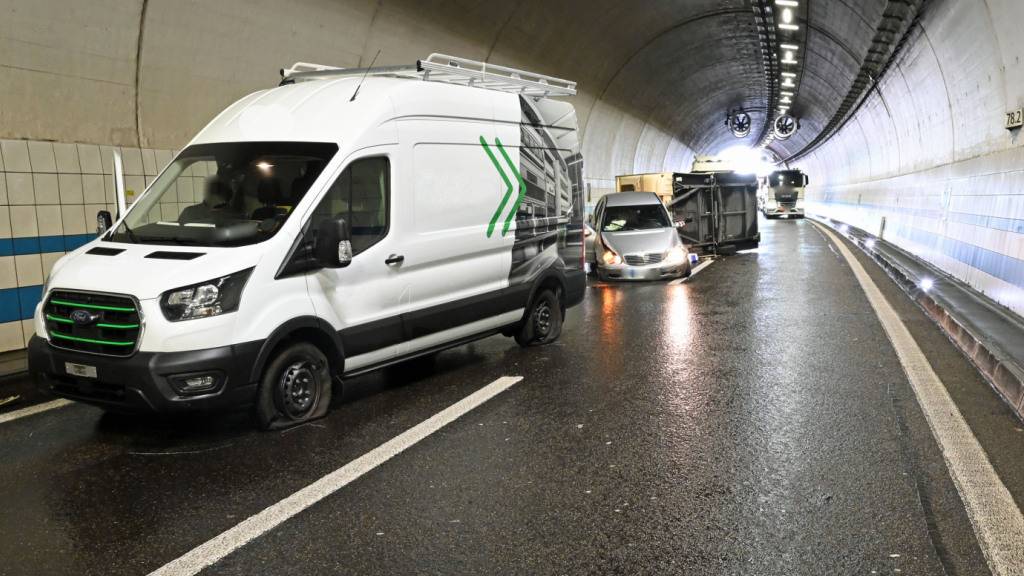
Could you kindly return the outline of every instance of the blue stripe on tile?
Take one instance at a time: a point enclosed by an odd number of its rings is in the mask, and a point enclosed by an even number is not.
[[[0,289],[0,323],[20,320],[20,307],[17,287],[16,288]]]
[[[42,296],[42,285],[4,289],[0,289],[0,323],[29,319],[33,317],[35,308]]]
[[[13,253],[16,255],[23,255],[40,253],[39,241],[38,237],[29,237],[25,238],[13,238]]]
[[[82,234],[80,235],[67,235],[63,237],[64,239],[65,250],[70,251],[74,250],[97,238],[95,234]]]
[[[36,305],[40,302],[42,295],[42,285],[36,285],[17,288],[20,302],[20,319],[28,319],[33,317]]]
[[[921,245],[926,246],[935,251],[1024,290],[1024,260],[986,249],[972,244],[896,222],[892,227],[887,229],[887,235],[891,233]],[[891,207],[860,205],[864,208],[874,208],[889,211]],[[845,204],[855,206],[855,204],[842,202],[831,202],[828,204]]]
[[[79,234],[77,235],[61,235],[13,238],[0,239],[0,256],[20,255],[70,251],[74,250],[97,238],[95,234]]]
[[[65,246],[64,237],[62,236],[39,236],[40,252],[43,253],[65,251],[64,244]]]

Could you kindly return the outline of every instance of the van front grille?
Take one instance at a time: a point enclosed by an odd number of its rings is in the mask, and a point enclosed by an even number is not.
[[[114,356],[130,356],[135,352],[141,332],[141,317],[134,300],[127,296],[60,290],[54,290],[49,296],[43,309],[45,323],[51,344],[60,348],[84,352]]]
[[[639,266],[660,263],[663,259],[663,254],[659,253],[649,253],[645,254],[627,254],[624,258],[626,264],[633,266]]]

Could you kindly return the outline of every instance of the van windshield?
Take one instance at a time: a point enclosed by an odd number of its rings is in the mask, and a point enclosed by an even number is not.
[[[337,145],[328,143],[262,142],[196,144],[183,150],[151,186],[145,194],[131,206],[124,221],[104,239],[111,241],[150,244],[212,246],[238,246],[261,242],[276,234],[337,150]]]
[[[634,206],[610,206],[605,209],[602,227],[603,232],[646,230],[671,227],[671,223],[664,207],[660,203]]]

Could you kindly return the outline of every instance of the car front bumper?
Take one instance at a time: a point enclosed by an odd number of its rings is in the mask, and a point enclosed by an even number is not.
[[[614,265],[598,264],[597,272],[600,280],[633,281],[650,281],[677,278],[684,275],[689,266],[688,261],[636,266],[626,264]]]
[[[804,210],[801,208],[777,208],[775,209],[766,209],[764,213],[767,217],[788,218],[804,218]]]
[[[195,351],[158,353],[140,351],[126,358],[83,353],[54,347],[44,338],[33,336],[28,345],[29,370],[38,388],[46,393],[99,406],[114,411],[136,413],[173,413],[224,410],[249,406],[255,401],[257,384],[252,381],[252,372],[263,343],[253,342]],[[194,395],[181,395],[171,385],[171,377],[186,374],[217,374],[219,383],[214,390]],[[69,374],[68,363],[95,370],[95,377]]]

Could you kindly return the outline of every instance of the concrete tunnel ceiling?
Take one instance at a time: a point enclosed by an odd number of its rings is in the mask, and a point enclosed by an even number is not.
[[[579,81],[580,96],[575,99],[582,126],[588,180],[600,193],[609,190],[616,173],[687,169],[694,154],[715,153],[735,144],[753,144],[765,125],[770,92],[755,13],[757,7],[777,8],[772,0],[682,0],[650,2],[643,7],[619,0],[530,1],[511,3],[459,0],[365,2],[357,0],[302,0],[285,4],[236,0],[116,2],[90,10],[45,10],[54,0],[39,2],[50,22],[45,30],[33,30],[32,9],[15,10],[5,34],[10,38],[35,32],[65,51],[77,74],[55,91],[23,91],[15,96],[29,111],[42,109],[73,92],[80,103],[69,110],[84,121],[78,125],[59,115],[18,116],[3,124],[4,136],[160,148],[179,148],[220,109],[241,95],[276,84],[278,67],[299,60],[346,66],[366,66],[380,49],[379,65],[406,63],[436,51],[525,68]],[[879,25],[887,0],[830,1],[802,0],[806,43],[799,52],[801,85],[792,113],[801,119],[801,129],[790,141],[771,143],[771,150],[782,159],[803,148],[828,123],[854,80]],[[753,134],[736,140],[724,124],[727,110],[745,108],[753,118]],[[45,59],[24,68],[59,68]]]

